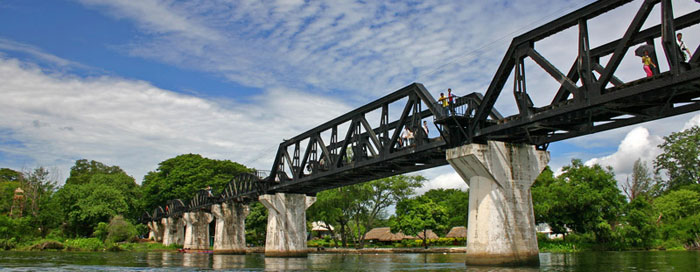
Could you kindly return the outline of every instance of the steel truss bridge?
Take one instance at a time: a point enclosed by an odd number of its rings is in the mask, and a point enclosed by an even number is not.
[[[700,9],[683,16],[673,16],[672,0],[647,0],[642,2],[623,36],[594,48],[589,47],[588,21],[633,1],[629,0],[604,0],[595,2],[513,39],[485,94],[473,93],[456,99],[452,106],[443,108],[421,83],[414,83],[281,143],[269,173],[246,173],[233,178],[220,195],[201,190],[189,203],[174,199],[144,216],[145,221],[180,215],[185,212],[206,209],[215,203],[256,201],[259,195],[275,193],[292,193],[312,195],[320,191],[447,164],[445,149],[471,143],[484,143],[488,140],[530,144],[544,150],[552,142],[700,110],[700,45],[685,63],[675,41],[675,32],[696,25],[700,20]],[[668,62],[668,71],[655,70],[654,76],[625,82],[614,75],[628,52],[643,44],[653,45],[657,38],[663,47],[649,54],[658,65],[657,52]],[[535,49],[539,41],[573,27],[578,28],[578,39],[569,41],[569,46],[577,46],[578,53],[567,73],[554,65]],[[528,59],[559,83],[558,90],[536,90],[537,94],[554,93],[550,104],[540,107],[534,106],[527,88],[525,63]],[[519,113],[504,117],[494,107],[509,80],[513,82],[513,94]],[[658,5],[662,23],[642,30],[643,24]],[[401,132],[407,128],[414,133],[414,140],[408,144],[401,140]],[[434,124],[431,128],[433,137],[427,136],[422,127],[423,120]]]

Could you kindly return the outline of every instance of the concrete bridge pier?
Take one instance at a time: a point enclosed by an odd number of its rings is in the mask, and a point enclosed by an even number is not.
[[[162,219],[163,233],[163,245],[168,246],[173,244],[184,245],[184,222],[183,218],[166,217]]]
[[[237,203],[223,203],[210,206],[212,213],[216,219],[216,225],[214,239],[214,244],[213,248],[215,252],[225,253],[246,254],[245,226],[245,219],[249,213],[249,209],[248,205]]]
[[[467,237],[467,265],[539,265],[539,255],[530,187],[549,161],[549,152],[536,150],[534,146],[489,141],[486,145],[480,144],[471,144],[449,149],[446,154],[448,161],[469,186],[469,207]]]
[[[202,211],[198,211],[196,212],[192,212],[184,213],[183,218],[186,226],[184,243],[183,248],[188,249],[205,250],[209,250],[210,243],[209,240],[209,223],[213,220],[213,216],[210,213]]]
[[[149,229],[149,235],[148,239],[151,240],[158,242],[162,242],[163,234],[163,230],[162,226],[160,222],[154,221],[150,221],[146,224]]]
[[[306,209],[316,201],[316,197],[310,197],[303,194],[291,194],[277,193],[273,195],[263,195],[259,197],[259,201],[268,209],[268,218],[265,251],[265,256],[272,257],[304,257],[308,255],[307,248],[306,237],[307,233],[306,224]]]

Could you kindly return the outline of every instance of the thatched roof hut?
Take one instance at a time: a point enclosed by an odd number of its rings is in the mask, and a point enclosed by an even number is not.
[[[467,234],[467,230],[466,227],[462,226],[457,226],[459,227],[454,227],[450,230],[446,236],[446,238],[466,238]]]
[[[425,234],[428,240],[429,239],[437,239],[440,237],[436,234],[431,230],[427,230],[426,229]],[[417,234],[417,238],[419,239],[423,239],[424,232],[422,231],[421,231]]]
[[[365,240],[375,240],[383,242],[395,242],[400,241],[404,239],[413,239],[413,237],[405,235],[401,232],[397,233],[391,233],[390,227],[384,227],[380,228],[375,228],[366,233]]]

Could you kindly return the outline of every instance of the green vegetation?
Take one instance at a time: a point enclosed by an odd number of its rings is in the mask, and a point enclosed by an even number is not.
[[[141,186],[118,166],[109,166],[96,161],[77,160],[64,184],[60,187],[54,171],[41,167],[21,172],[6,168],[0,168],[0,249],[43,250],[170,250],[178,246],[163,247],[160,243],[139,243],[137,238],[146,234],[148,229],[138,221],[142,213],[177,198],[187,201],[201,189],[211,185],[215,192],[220,191],[236,174],[253,171],[244,166],[228,160],[213,160],[194,154],[186,154],[165,160],[153,171],[146,175]],[[669,135],[660,146],[662,152],[653,163],[654,176],[641,160],[636,160],[631,178],[618,186],[611,168],[585,164],[576,159],[562,169],[562,174],[556,177],[549,167],[538,177],[532,189],[535,218],[538,223],[547,223],[554,234],[561,234],[560,239],[549,239],[541,235],[537,238],[543,252],[572,252],[588,250],[679,250],[700,249],[700,128],[694,128]],[[389,226],[408,235],[417,236],[431,230],[442,237],[453,227],[466,225],[469,193],[453,189],[435,189],[418,196],[414,193],[426,179],[420,176],[397,175],[392,177],[329,190],[318,193],[316,202],[307,212],[308,223],[321,221],[334,227],[329,236],[308,242],[310,246],[374,247],[365,243],[365,234],[372,228]],[[259,203],[250,203],[250,213],[246,221],[246,237],[249,244],[264,245],[268,211]],[[426,239],[400,241],[385,246],[403,247],[464,245],[464,239]],[[395,206],[396,216],[387,214]]]
[[[63,186],[57,186],[58,181],[48,169],[41,167],[25,172],[20,172],[5,168],[0,169],[0,243],[0,249],[43,250],[83,250],[87,251],[120,250],[169,250],[177,246],[164,247],[158,243],[135,243],[138,237],[147,234],[147,226],[138,223],[143,212],[163,204],[173,196],[187,200],[199,190],[204,188],[208,185],[220,189],[238,173],[251,171],[241,165],[230,161],[211,160],[197,155],[187,154],[163,161],[157,170],[149,173],[144,179],[144,186],[139,186],[134,179],[117,166],[109,166],[97,161],[77,160]],[[13,208],[16,188],[20,188],[23,192],[16,203],[22,203]],[[260,220],[251,222],[266,222],[266,212]],[[9,216],[12,209],[14,216]]]

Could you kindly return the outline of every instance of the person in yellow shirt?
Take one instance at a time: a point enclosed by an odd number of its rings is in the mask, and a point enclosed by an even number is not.
[[[642,56],[642,58],[643,68],[647,75],[647,77],[652,77],[653,75],[653,70],[652,72],[651,67],[652,65],[655,69],[656,67],[656,66],[653,62],[649,56],[649,52],[648,51],[644,51],[644,56]]]
[[[443,107],[447,107],[448,105],[448,99],[449,98],[445,97],[444,93],[440,93],[440,99],[439,97],[438,101],[441,102]]]

